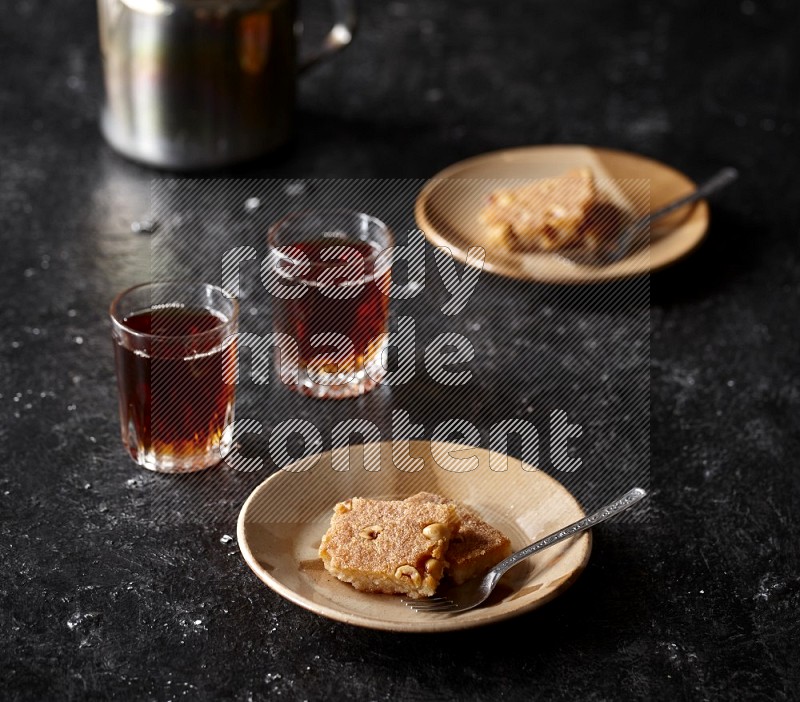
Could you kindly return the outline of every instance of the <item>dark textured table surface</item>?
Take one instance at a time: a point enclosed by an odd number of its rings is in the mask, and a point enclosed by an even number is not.
[[[708,699],[797,699],[800,586],[799,514],[800,298],[798,151],[800,75],[797,4],[785,0],[565,3],[413,2],[365,3],[357,41],[346,52],[302,78],[299,93],[297,139],[280,155],[225,174],[250,178],[427,178],[454,161],[493,149],[529,144],[576,143],[620,148],[653,157],[698,177],[727,164],[740,168],[741,181],[714,199],[710,235],[687,259],[652,276],[649,301],[650,513],[644,524],[606,524],[595,530],[592,558],[578,581],[559,598],[524,616],[484,628],[440,635],[400,635],[349,626],[319,617],[279,597],[252,575],[235,544],[235,518],[166,520],[151,516],[162,478],[134,467],[120,443],[106,308],[115,291],[149,276],[149,239],[130,230],[147,213],[150,182],[158,174],[116,156],[97,133],[101,85],[93,3],[8,0],[0,27],[0,231],[3,245],[0,368],[0,548],[1,560],[0,697],[11,700],[104,699]],[[525,412],[530,389],[519,383],[460,406],[477,423],[486,411]],[[508,292],[524,323],[509,326],[504,343],[525,346],[532,314],[524,285]],[[501,320],[512,320],[516,311],[490,298],[465,313],[465,324],[478,324],[500,307]]]

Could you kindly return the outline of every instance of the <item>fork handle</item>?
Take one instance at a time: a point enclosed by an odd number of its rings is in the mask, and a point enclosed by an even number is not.
[[[737,169],[730,167],[725,167],[698,186],[691,192],[648,214],[642,216],[631,225],[624,233],[622,237],[622,242],[613,258],[617,260],[626,254],[631,245],[633,239],[641,235],[649,234],[648,227],[655,221],[675,211],[688,204],[708,197],[737,179],[739,174]]]
[[[697,187],[693,192],[646,216],[645,220],[652,221],[672,212],[689,203],[709,196],[738,178],[738,170],[732,167],[725,167]]]
[[[632,489],[624,495],[590,515],[575,522],[514,553],[496,565],[491,571],[495,580],[520,561],[544,549],[607,520],[641,500],[646,496],[646,491],[638,487]]]

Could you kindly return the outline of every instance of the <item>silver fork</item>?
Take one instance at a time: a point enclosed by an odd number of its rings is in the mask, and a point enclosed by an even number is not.
[[[646,491],[637,487],[592,514],[565,527],[514,553],[496,565],[481,579],[476,578],[452,589],[445,594],[419,600],[403,599],[404,604],[416,612],[460,613],[475,608],[488,598],[503,574],[519,562],[544,549],[607,520],[646,497]]]
[[[698,186],[691,192],[648,214],[637,219],[623,229],[611,243],[591,251],[578,248],[556,252],[556,256],[565,262],[578,265],[588,265],[601,266],[617,262],[631,253],[641,243],[649,237],[651,224],[658,219],[679,209],[685,205],[710,196],[730,184],[738,178],[738,171],[732,167],[726,167]]]

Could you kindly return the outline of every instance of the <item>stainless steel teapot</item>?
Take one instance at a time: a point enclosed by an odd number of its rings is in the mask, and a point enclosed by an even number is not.
[[[308,66],[339,51],[351,42],[356,24],[355,0],[333,0],[334,24],[317,53],[302,60],[296,57],[298,26],[295,0],[97,0],[100,41],[106,93],[100,120],[102,133],[113,148],[131,159],[164,169],[186,171],[226,166],[259,157],[285,144],[292,132],[296,77]]]

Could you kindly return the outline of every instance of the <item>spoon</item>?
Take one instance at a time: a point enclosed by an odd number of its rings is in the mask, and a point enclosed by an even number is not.
[[[617,262],[629,254],[649,237],[652,222],[688,204],[707,197],[733,182],[738,176],[738,170],[732,167],[725,167],[698,186],[695,190],[640,218],[622,229],[614,241],[610,244],[591,251],[579,248],[565,250],[556,254],[560,258],[573,264],[602,266]]]

